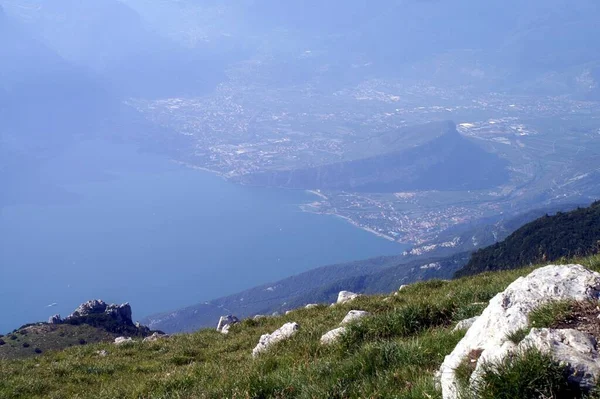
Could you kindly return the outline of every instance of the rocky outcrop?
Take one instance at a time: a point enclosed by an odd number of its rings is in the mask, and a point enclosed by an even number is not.
[[[513,344],[509,340],[508,335],[528,326],[528,316],[531,311],[543,304],[551,301],[564,299],[581,301],[588,300],[597,300],[600,295],[600,274],[586,269],[580,265],[571,265],[559,266],[551,265],[536,270],[527,276],[518,279],[508,286],[505,291],[495,296],[481,315],[473,324],[451,354],[446,357],[439,371],[440,381],[444,399],[454,399],[458,397],[458,384],[454,371],[471,353],[480,353],[476,366],[473,379],[477,376],[484,362],[502,357],[502,353],[510,351]],[[546,331],[546,335],[551,343],[552,337]],[[537,335],[543,334],[537,331]]]
[[[101,300],[91,300],[82,304],[70,315],[65,318],[63,322],[68,322],[77,319],[81,319],[96,315],[105,315],[116,322],[116,323],[133,326],[131,306],[127,303],[119,305],[113,304],[107,304]]]
[[[52,316],[48,319],[48,324],[58,324],[62,323],[62,319],[60,315],[61,314],[57,314]]]
[[[303,308],[307,309],[311,309],[320,306],[317,304],[308,304]]]
[[[353,300],[359,296],[360,295],[349,291],[340,291],[337,299],[336,304],[342,304],[347,303]]]
[[[291,322],[285,324],[280,328],[270,334],[265,334],[260,337],[259,342],[252,352],[252,356],[255,357],[262,353],[266,351],[273,345],[289,338],[296,334],[300,327],[299,323]]]
[[[216,330],[224,334],[228,334],[229,330],[229,328],[233,325],[237,323],[239,323],[239,319],[236,317],[232,315],[229,315],[225,316],[221,316],[218,323]]]

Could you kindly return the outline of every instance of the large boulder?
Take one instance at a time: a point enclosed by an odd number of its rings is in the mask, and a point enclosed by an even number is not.
[[[341,291],[338,293],[338,297],[336,303],[337,304],[343,304],[349,302],[353,300],[359,296],[360,295],[349,291]]]
[[[229,315],[225,316],[221,316],[218,323],[216,331],[226,334],[230,331],[229,330],[230,326],[239,322],[238,318],[232,315]]]
[[[255,348],[253,349],[252,356],[255,357],[262,353],[266,351],[273,345],[289,338],[296,334],[300,327],[299,323],[291,322],[285,324],[280,328],[270,334],[265,334],[260,337],[259,342]]]
[[[502,353],[509,351],[513,345],[507,336],[529,325],[528,316],[531,311],[545,303],[557,300],[576,300],[580,301],[597,299],[600,295],[600,274],[586,269],[580,265],[567,265],[561,266],[551,265],[536,270],[527,276],[518,279],[508,286],[505,291],[495,296],[481,315],[473,324],[451,354],[446,357],[439,371],[440,381],[444,399],[454,399],[458,397],[458,382],[455,375],[455,369],[466,359],[474,353],[480,354],[477,363],[474,375],[476,376],[484,362],[501,357]]]
[[[56,314],[52,316],[48,319],[48,324],[61,324],[63,320],[62,319],[60,315],[61,314]]]

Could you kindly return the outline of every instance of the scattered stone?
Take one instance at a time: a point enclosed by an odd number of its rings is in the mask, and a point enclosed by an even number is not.
[[[151,336],[145,337],[143,340],[143,342],[154,342],[160,339],[168,338],[170,336],[167,334],[163,334],[158,332],[154,332]]]
[[[348,312],[348,313],[344,318],[340,324],[343,325],[359,320],[365,317],[370,315],[370,313],[365,311],[359,310],[352,310]]]
[[[300,327],[299,323],[291,322],[285,324],[280,328],[270,334],[265,334],[260,337],[259,342],[255,348],[253,349],[252,356],[255,357],[261,353],[266,351],[273,345],[289,338],[296,334]]]
[[[545,303],[558,300],[573,300],[578,301],[597,300],[600,295],[600,274],[586,269],[580,265],[569,265],[559,266],[551,265],[536,270],[525,277],[521,277],[508,286],[506,290],[494,297],[478,319],[473,324],[451,354],[446,357],[439,371],[440,383],[444,399],[454,399],[458,397],[458,384],[454,371],[469,354],[480,350],[481,356],[477,362],[474,374],[478,373],[478,369],[487,360],[496,358],[504,353],[513,350],[516,345],[509,341],[508,335],[528,326],[528,316],[530,312]],[[546,334],[551,341],[551,336]]]
[[[387,297],[383,299],[383,302],[388,302],[392,300],[392,297]]]
[[[345,327],[339,327],[337,328],[332,330],[326,333],[321,337],[320,341],[322,345],[327,345],[331,344],[335,342],[346,332],[347,328]]]
[[[293,312],[293,310],[289,310],[285,312],[285,315],[288,315]]]
[[[239,323],[239,319],[237,317],[230,315],[226,315],[228,316],[221,316],[218,323],[217,327],[217,331],[227,334],[229,330],[229,328],[227,328],[226,332],[223,331],[224,327],[238,323]]]
[[[478,318],[480,316],[476,316],[471,318],[459,321],[455,327],[454,326],[453,332],[460,331],[468,330],[474,323]]]
[[[96,351],[96,354],[101,357],[106,357],[108,354],[109,353],[105,350],[99,350],[101,351]]]
[[[130,337],[117,337],[114,342],[115,346],[116,345],[130,344],[134,342],[132,338]]]
[[[305,304],[305,309],[309,309],[314,308],[320,306],[317,304],[307,304],[306,306]]]
[[[61,314],[57,314],[52,316],[48,319],[48,324],[58,324],[62,323],[62,319],[60,315]]]
[[[256,320],[254,321],[259,320],[267,317],[264,315],[255,315],[253,318],[253,320]]]
[[[399,291],[401,291],[408,287],[408,285],[401,285],[398,290]]]
[[[343,304],[349,302],[353,300],[359,296],[360,295],[349,291],[340,291],[338,295],[337,302],[335,303],[339,304]]]

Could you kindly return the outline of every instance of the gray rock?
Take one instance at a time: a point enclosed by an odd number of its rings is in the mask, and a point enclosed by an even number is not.
[[[114,343],[115,345],[119,345],[130,344],[134,342],[132,338],[130,337],[116,337]]]
[[[289,310],[285,312],[285,315],[288,315],[293,312],[293,310]]]
[[[323,335],[320,340],[321,345],[328,345],[333,343],[337,341],[347,330],[347,328],[342,326],[335,329],[331,330]]]
[[[57,314],[52,316],[48,319],[48,324],[60,324],[62,323],[62,319],[60,315],[61,314]]]
[[[359,296],[360,295],[349,291],[342,291],[340,292],[339,292],[336,304],[343,304],[349,302],[353,300]]]
[[[365,311],[359,310],[352,310],[348,312],[348,313],[344,318],[340,324],[343,325],[359,320],[370,315],[370,313]]]
[[[559,266],[551,265],[536,270],[525,277],[521,277],[508,286],[506,290],[493,298],[481,315],[473,324],[451,354],[446,357],[439,371],[440,383],[444,399],[456,399],[459,395],[457,382],[454,371],[469,354],[475,351],[482,352],[475,370],[480,367],[479,363],[499,357],[504,353],[513,350],[515,345],[508,340],[508,335],[528,326],[528,316],[531,311],[543,304],[552,301],[565,299],[582,301],[587,300],[596,300],[600,295],[600,274],[590,271],[579,265],[569,265]]]
[[[101,351],[97,351],[96,354],[101,357],[106,357],[108,354],[109,353],[105,350],[99,350]]]
[[[534,328],[530,332],[518,346],[518,350],[523,350],[529,347],[534,347],[543,352],[551,354],[553,358],[561,364],[564,364],[567,372],[569,382],[577,385],[581,388],[583,392],[589,392],[596,386],[596,382],[600,374],[600,365],[598,357],[597,344],[596,340],[589,334],[572,329],[538,329]]]
[[[229,333],[229,327],[228,327],[224,333],[223,329],[227,326],[229,326],[238,323],[239,323],[239,319],[237,317],[230,315],[226,315],[228,316],[221,316],[218,323],[217,328],[216,330],[225,334]]]
[[[284,340],[288,339],[297,333],[300,327],[299,323],[291,322],[285,324],[280,328],[270,334],[265,334],[260,337],[259,342],[252,352],[252,356],[255,357],[262,353],[266,351],[273,345]]]
[[[121,324],[133,325],[131,306],[127,303],[121,305],[111,304],[107,304],[101,300],[92,300],[82,304],[70,315],[64,320],[66,321],[77,318],[98,314],[105,314],[107,315],[117,322]]]
[[[253,318],[253,320],[259,320],[267,317],[264,315],[255,315]]]
[[[401,285],[398,290],[399,291],[401,291],[408,287],[408,285]]]
[[[151,336],[145,337],[143,340],[144,343],[149,342],[154,342],[160,339],[164,339],[169,337],[169,335],[167,334],[161,334],[157,332],[154,332]]]
[[[453,332],[458,331],[468,330],[474,323],[478,318],[480,316],[476,316],[471,318],[459,321],[455,327],[454,326]]]
[[[317,304],[307,304],[306,306],[305,304],[305,309],[309,309],[314,308],[320,306]]]

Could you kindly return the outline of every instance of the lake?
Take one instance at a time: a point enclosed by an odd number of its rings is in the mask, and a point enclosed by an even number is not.
[[[0,332],[5,333],[27,322],[42,321],[56,313],[66,316],[84,301],[96,298],[115,303],[131,302],[134,319],[215,298],[305,271],[322,265],[402,252],[405,247],[361,230],[338,218],[300,212],[298,205],[315,199],[312,195],[304,192],[248,187],[232,184],[213,174],[179,166],[160,156],[138,153],[134,147],[103,142],[86,142],[73,147],[46,162],[25,191],[29,195],[2,208],[0,215],[0,261],[2,276],[0,283]]]

